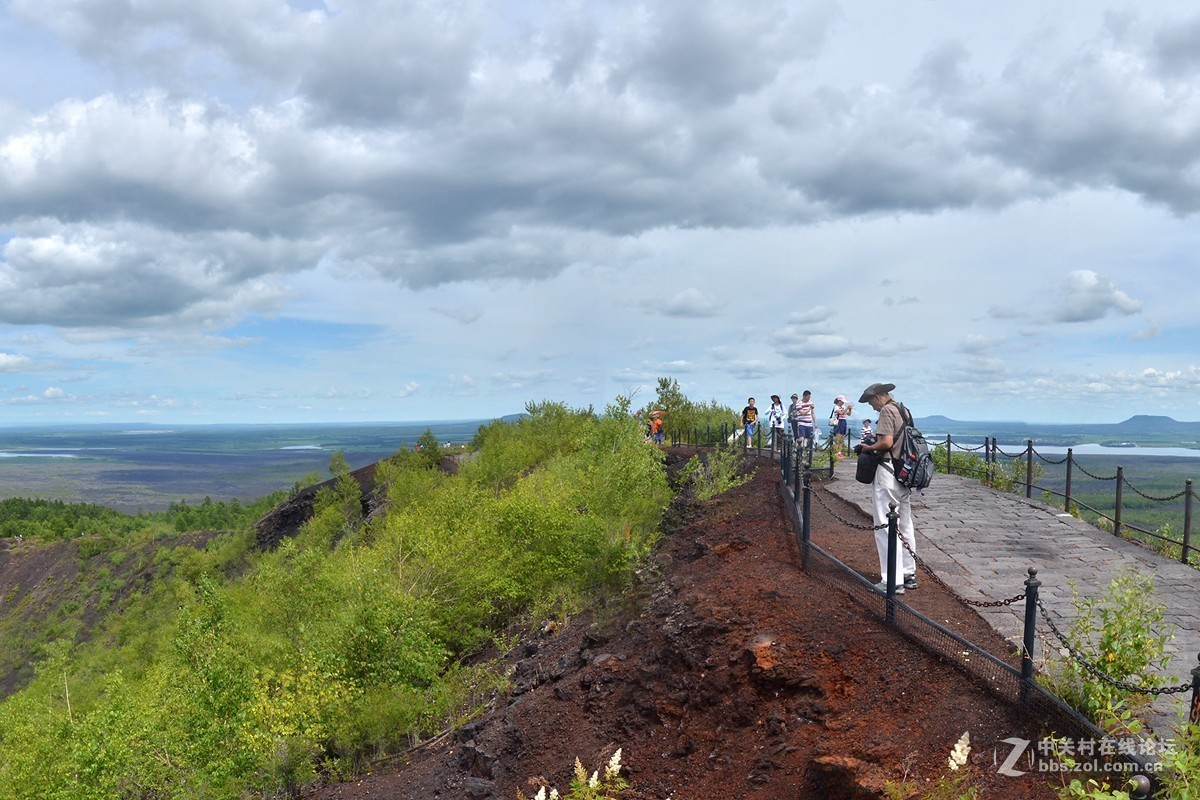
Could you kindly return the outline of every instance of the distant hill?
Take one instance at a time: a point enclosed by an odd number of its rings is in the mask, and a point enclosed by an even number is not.
[[[946,434],[967,438],[993,436],[1010,442],[1033,439],[1035,443],[1071,446],[1086,443],[1150,446],[1178,446],[1194,448],[1200,446],[1200,422],[1183,422],[1163,415],[1135,415],[1119,423],[1029,423],[1017,421],[985,421],[955,420],[942,415],[915,418],[916,425],[931,439],[943,438]]]

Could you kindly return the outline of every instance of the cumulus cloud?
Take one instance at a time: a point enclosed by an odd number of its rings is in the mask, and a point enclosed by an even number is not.
[[[1129,338],[1134,341],[1147,341],[1158,338],[1162,333],[1162,329],[1160,325],[1155,322],[1150,321],[1145,328],[1135,332]]]
[[[19,354],[0,353],[0,372],[20,372],[28,369],[33,365],[33,361],[27,356]]]
[[[1055,321],[1069,323],[1087,322],[1100,319],[1111,313],[1126,316],[1140,312],[1144,306],[1141,302],[1130,297],[1110,280],[1091,270],[1077,270],[1070,272],[1063,284],[1061,298],[1053,314]]]
[[[50,220],[31,224],[32,234],[13,237],[4,248],[0,271],[0,322],[15,324],[51,324],[68,327],[118,325],[122,327],[141,327],[169,317],[178,325],[190,318],[207,325],[223,324],[252,312],[268,313],[278,308],[287,291],[273,273],[290,269],[295,262],[313,254],[300,243],[277,239],[262,239],[243,232],[216,232],[206,236],[181,239],[153,226],[131,223],[63,225]]]
[[[715,299],[695,288],[688,288],[676,294],[660,306],[656,306],[662,313],[668,316],[689,317],[705,317],[712,316],[719,310]]]
[[[798,311],[790,313],[787,318],[787,324],[801,326],[822,324],[830,321],[837,313],[824,305],[818,306],[802,311]]]
[[[968,334],[959,342],[958,349],[960,352],[972,354],[980,354],[1004,344],[1006,340],[1002,338],[985,336],[980,334]]]
[[[854,348],[851,342],[845,337],[835,334],[815,334],[796,337],[792,340],[784,343],[778,349],[781,355],[790,358],[825,358],[841,356]]]
[[[280,2],[131,5],[123,0],[16,0],[13,12],[54,32],[87,59],[158,81],[169,89],[68,100],[0,128],[0,216],[18,231],[3,268],[17,284],[49,287],[25,271],[47,268],[21,249],[49,221],[70,245],[121,219],[144,229],[126,254],[115,240],[72,255],[62,247],[54,258],[81,275],[85,256],[97,278],[162,281],[160,297],[93,291],[89,314],[68,314],[75,325],[172,313],[203,295],[219,305],[253,282],[311,266],[323,258],[417,287],[484,278],[548,278],[573,264],[598,262],[629,237],[668,227],[755,227],[863,215],[1001,206],[1083,186],[1116,186],[1186,213],[1200,196],[1200,100],[1188,91],[1190,76],[1147,65],[1179,62],[1178,36],[1167,27],[1135,37],[1103,32],[1060,63],[988,73],[971,65],[971,53],[955,42],[933,47],[905,84],[844,87],[796,80],[837,35],[838,12],[773,0],[748,6],[723,0],[618,3],[606,14],[586,6],[532,8],[498,28],[487,4],[345,2],[330,10],[300,11]],[[219,279],[204,283],[152,269],[139,237],[159,253],[185,253],[192,262],[233,236],[270,246],[274,254],[245,254],[216,266]],[[703,296],[674,297],[666,313],[708,315]],[[59,311],[73,305],[46,292],[39,300]],[[252,90],[235,98],[227,89],[233,78]]]
[[[778,375],[804,358],[830,380],[851,381],[924,348],[982,357],[1016,336],[1010,319],[1043,336],[1047,322],[1074,323],[1152,312],[1160,321],[1182,316],[1146,288],[1133,297],[1101,273],[1119,274],[1103,257],[1027,259],[987,233],[964,245],[973,221],[1026,224],[1030,251],[1038,245],[1036,217],[1097,197],[1147,215],[1128,227],[1161,230],[1200,209],[1200,60],[1192,51],[1200,14],[1135,10],[1119,16],[1015,7],[1003,32],[984,46],[966,12],[948,10],[936,31],[887,28],[890,5],[679,0],[596,3],[340,0],[336,4],[225,0],[188,4],[93,0],[11,0],[1,12],[0,39],[22,24],[89,80],[23,108],[15,98],[0,100],[0,325],[45,327],[45,343],[13,344],[28,356],[0,355],[0,373],[47,369],[46,381],[64,385],[78,375],[51,374],[70,348],[103,349],[128,340],[148,359],[164,339],[201,345],[206,357],[248,359],[291,331],[231,332],[245,318],[287,316],[302,295],[307,319],[363,311],[349,293],[371,294],[371,317],[387,319],[389,344],[414,342],[403,303],[419,303],[419,322],[462,361],[409,369],[412,376],[456,370],[450,378],[390,383],[375,396],[478,396],[480,387],[521,391],[551,378],[517,361],[566,363],[604,325],[631,330],[663,360],[623,373],[607,362],[583,365],[601,383],[621,374],[737,371],[736,382]],[[489,301],[526,300],[531,282],[565,334],[549,355],[543,341],[496,341],[521,335]],[[890,307],[938,304],[939,312],[911,313],[919,331],[867,333],[847,307],[866,297],[877,304]],[[1097,269],[1072,272],[1046,311],[1045,268],[1037,263],[1084,263]],[[759,318],[738,320],[726,294],[743,285]],[[629,315],[624,296],[653,298],[654,314]],[[555,375],[555,385],[598,385],[587,375]],[[1147,321],[1128,337],[1147,342],[1162,331]],[[649,270],[662,270],[665,292],[644,282]],[[475,336],[471,348],[454,339],[466,324]],[[335,309],[318,309],[326,295],[340,292]],[[1011,373],[991,385],[1016,393]],[[905,10],[904,24],[918,25],[923,12]],[[491,374],[508,352],[513,370]],[[919,265],[896,281],[897,263]],[[970,327],[952,313],[970,305]],[[1184,239],[1163,235],[1160,252]]]

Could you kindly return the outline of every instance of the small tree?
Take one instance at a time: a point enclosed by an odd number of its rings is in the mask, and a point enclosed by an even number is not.
[[[437,469],[440,465],[443,453],[440,444],[431,429],[427,428],[417,442],[418,463],[428,469]]]

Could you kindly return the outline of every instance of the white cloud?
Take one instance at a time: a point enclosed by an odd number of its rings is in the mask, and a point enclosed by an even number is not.
[[[1106,316],[1111,312],[1125,317],[1142,311],[1143,303],[1130,297],[1110,280],[1091,270],[1075,270],[1070,273],[1064,282],[1061,300],[1053,314],[1055,321],[1071,323],[1094,321]]]
[[[991,337],[978,334],[968,334],[959,342],[958,349],[962,352],[972,354],[980,354],[1005,344],[1006,340],[1002,338]]]
[[[27,370],[33,365],[33,361],[29,357],[19,354],[0,353],[0,372],[17,372]]]
[[[152,407],[171,413],[251,413],[243,398],[259,400],[265,417],[350,409],[365,415],[473,416],[480,402],[512,406],[567,390],[584,405],[666,373],[684,373],[700,395],[742,396],[754,384],[803,378],[817,393],[901,374],[913,399],[1011,411],[1042,378],[1055,388],[1051,352],[1081,364],[1064,393],[1089,383],[1121,388],[1151,359],[1164,374],[1187,374],[1186,354],[1163,352],[1189,338],[1187,292],[1200,200],[1200,60],[1189,50],[1200,16],[1183,2],[1108,15],[1102,7],[1013,4],[985,24],[967,7],[714,0],[585,4],[348,0],[306,11],[281,0],[144,3],[115,0],[13,0],[0,11],[0,121],[0,329],[23,355],[0,355],[0,376],[15,383],[24,371],[73,390],[81,413]],[[286,319],[331,325],[301,338],[302,323],[250,330],[250,319]],[[1177,378],[1155,388],[1194,408]],[[4,396],[44,399],[30,386],[7,384]],[[1076,398],[1106,414],[1122,398]],[[188,397],[178,406],[148,405],[150,397]],[[971,393],[982,382],[1001,400]]]
[[[717,303],[713,298],[695,288],[688,288],[676,294],[659,307],[663,315],[681,317],[706,317],[713,316],[717,311]]]

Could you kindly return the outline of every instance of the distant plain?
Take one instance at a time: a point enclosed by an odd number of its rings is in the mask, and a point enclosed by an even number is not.
[[[470,441],[484,420],[336,425],[152,426],[142,425],[86,425],[63,427],[0,429],[0,498],[23,497],[98,504],[129,513],[158,511],[180,501],[251,501],[291,487],[315,474],[320,481],[329,477],[330,457],[341,451],[353,470],[411,448],[428,428],[441,443],[459,446]]]

